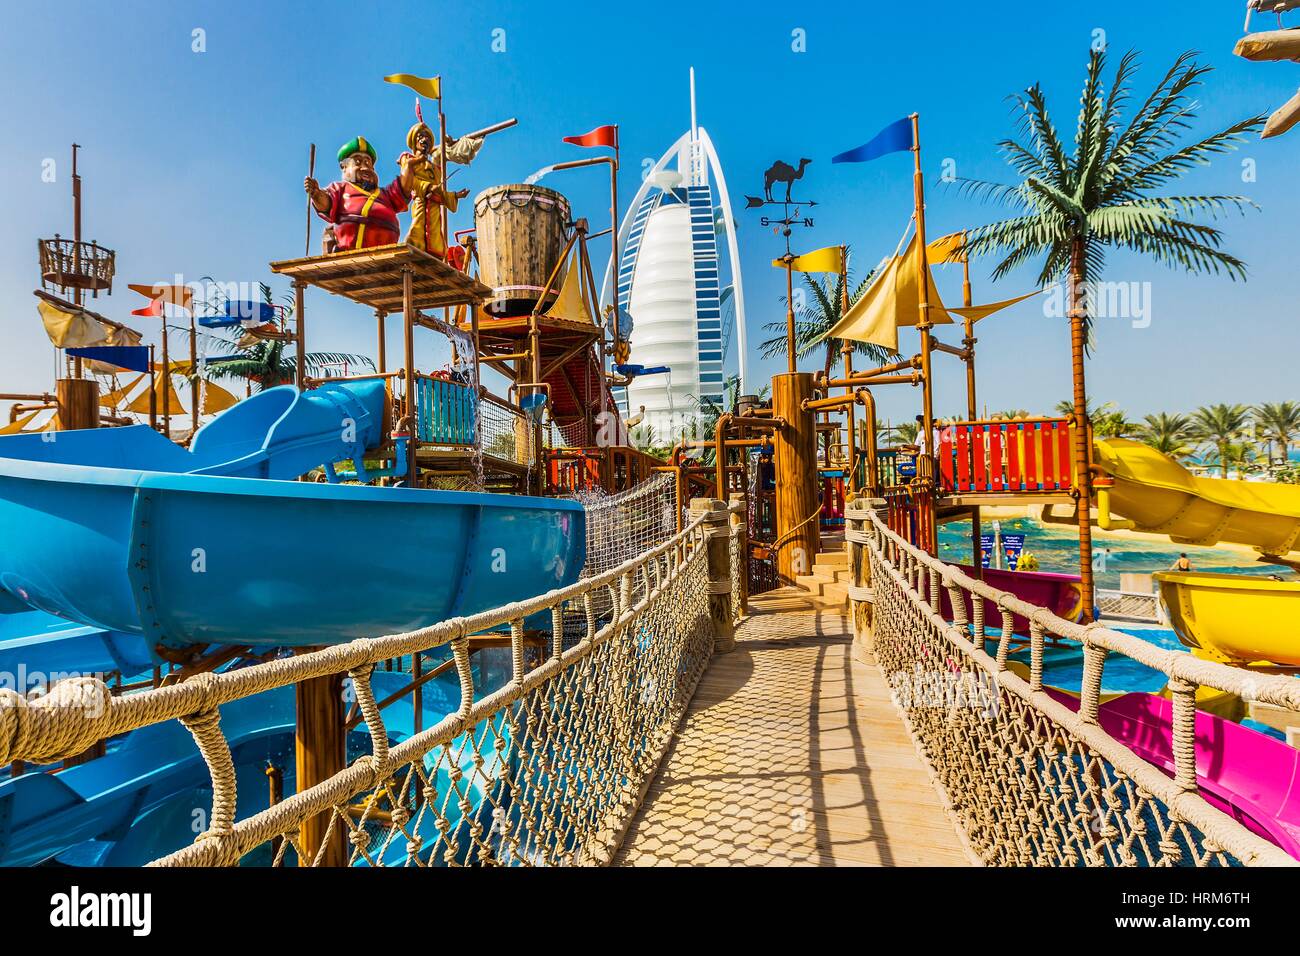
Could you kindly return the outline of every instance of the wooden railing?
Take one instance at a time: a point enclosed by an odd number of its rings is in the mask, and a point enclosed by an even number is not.
[[[473,446],[477,439],[476,419],[477,401],[470,386],[435,377],[416,374],[415,404],[418,440],[423,443],[452,446]]]
[[[957,422],[940,429],[938,446],[939,486],[942,492],[1012,493],[1063,492],[1071,489],[1073,476],[1070,422],[1062,417],[1036,419]]]
[[[548,494],[563,494],[600,489],[611,494],[626,490],[649,478],[663,463],[658,459],[635,448],[626,446],[545,449]]]

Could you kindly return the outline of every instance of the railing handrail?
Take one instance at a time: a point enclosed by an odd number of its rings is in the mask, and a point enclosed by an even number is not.
[[[946,564],[912,545],[886,527],[875,512],[853,502],[846,507],[846,518],[869,521],[895,545],[903,549],[915,560],[938,573],[943,580],[991,601],[995,606],[1021,616],[1054,635],[1121,654],[1163,673],[1168,677],[1239,695],[1248,700],[1268,703],[1293,710],[1300,710],[1300,681],[1281,675],[1253,674],[1245,675],[1231,666],[1160,647],[1135,636],[1108,628],[1097,622],[1086,625],[1068,621],[1043,608],[967,575],[958,567]]]
[[[1096,624],[1078,625],[980,581],[916,548],[886,527],[876,512],[855,501],[846,517],[865,524],[869,530],[848,529],[845,539],[853,546],[867,546],[873,559],[905,593],[906,599],[925,611],[930,624],[954,650],[990,676],[999,688],[1017,697],[1161,802],[1172,818],[1186,821],[1205,835],[1207,842],[1249,864],[1296,866],[1299,861],[1208,802],[1198,791],[1195,755],[1196,689],[1204,686],[1293,710],[1300,709],[1300,683],[1287,676],[1242,674],[1234,668],[1156,646],[1137,637]],[[1106,655],[1095,651],[1116,652],[1167,675],[1171,692],[1173,777],[1146,760],[1102,729],[1098,714]],[[1045,637],[1048,633],[1080,642],[1085,650],[1078,711],[1068,708],[1045,691],[1042,680]],[[993,602],[1002,614],[1002,634],[1009,633],[1013,613],[1031,621],[1031,679],[1025,680],[1008,667],[1009,642],[984,634],[982,600],[973,601],[974,616],[967,615],[962,591]],[[938,592],[947,587],[955,616],[951,622],[942,615]],[[983,649],[984,640],[999,640],[996,659]],[[889,555],[902,555],[913,568],[907,571]]]

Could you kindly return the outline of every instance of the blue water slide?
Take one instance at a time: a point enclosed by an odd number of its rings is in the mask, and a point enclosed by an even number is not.
[[[188,452],[143,426],[54,433],[52,442],[39,435],[0,436],[0,586],[28,606],[92,628],[144,636],[149,646],[188,647],[198,644],[308,645],[333,643],[414,628],[522,599],[576,581],[585,556],[585,516],[580,503],[553,499],[285,480],[320,464],[354,457],[381,441],[383,384],[366,381],[330,384],[301,395],[292,387],[270,389],[234,406],[199,432]]]
[[[119,671],[124,678],[136,675],[152,666],[154,659],[146,640],[141,634],[126,634],[83,625],[22,605],[5,591],[0,591],[0,685],[24,692],[36,686],[45,686],[67,675],[104,675]],[[9,612],[4,606],[10,602],[17,607]]]

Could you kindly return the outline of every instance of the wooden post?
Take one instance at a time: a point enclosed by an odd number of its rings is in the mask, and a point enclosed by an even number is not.
[[[198,430],[200,411],[199,407],[200,399],[200,390],[197,366],[196,323],[192,307],[190,313],[190,337],[189,341],[191,386],[191,400],[192,404],[191,421],[192,426],[191,437]]]
[[[846,485],[846,501],[852,498],[857,488],[857,453],[855,412],[854,407],[851,402],[846,408],[846,455],[849,467]],[[842,287],[841,310],[841,321],[849,308],[848,278],[847,271],[848,249],[846,245],[841,245],[841,283]],[[841,348],[844,378],[847,380],[852,378],[852,364],[853,344],[846,338]],[[845,395],[853,394],[853,385],[845,385]]]
[[[408,445],[408,462],[407,485],[412,488],[417,487],[419,434],[417,419],[417,387],[414,362],[414,337],[415,315],[412,271],[409,266],[402,266],[402,277],[404,348],[405,414],[411,439]]]
[[[149,350],[149,423],[151,429],[157,430],[156,383],[155,352],[155,346],[150,343]]]
[[[297,682],[295,686],[296,706],[296,724],[295,747],[297,792],[303,792],[345,769],[345,741],[342,674],[336,674]],[[310,865],[330,829],[331,811],[325,811],[303,821],[300,827],[300,841],[307,858],[300,865]],[[328,845],[320,855],[322,866],[346,866],[347,860],[346,826],[336,823]]]
[[[377,329],[377,340],[378,350],[377,357],[378,371],[382,373],[387,371],[386,352],[386,312],[381,309],[376,309]]]
[[[702,516],[705,522],[705,539],[708,553],[709,597],[710,615],[714,630],[713,653],[717,654],[730,652],[735,648],[734,625],[732,618],[730,552],[730,524],[726,503],[717,499],[692,499],[690,505],[690,520],[694,521]]]
[[[170,375],[171,375],[169,355],[169,339],[167,329],[167,320],[165,306],[160,302],[159,308],[162,312],[162,361],[163,373],[162,406],[163,433],[170,438],[170,422],[171,414],[169,397],[172,390]]]
[[[100,415],[98,383],[94,379],[74,378],[56,380],[56,395],[58,423],[58,430],[94,429],[99,426]]]
[[[732,492],[729,499],[731,506],[739,506],[739,513],[731,515],[731,525],[733,533],[739,537],[737,553],[740,564],[738,579],[739,583],[739,602],[738,617],[748,617],[749,575],[748,516],[748,504],[746,494],[739,492]]]
[[[794,584],[796,576],[811,573],[813,558],[819,547],[820,524],[818,518],[821,502],[817,487],[815,415],[803,407],[803,402],[813,397],[813,374],[796,372],[774,376],[772,386],[773,417],[784,421],[784,425],[776,429],[773,437],[776,492],[776,533],[779,546],[777,557],[778,574],[783,584]]]
[[[850,604],[854,637],[853,642],[855,657],[866,664],[874,662],[872,640],[873,602],[863,599],[853,599]],[[852,586],[861,589],[870,588],[872,583],[870,563],[866,546],[854,541],[848,534],[849,581]],[[849,518],[846,512],[846,528],[851,532],[867,532],[870,524],[865,520]],[[864,507],[868,504],[865,499],[861,503]]]
[[[305,356],[306,352],[305,331],[305,310],[304,295],[305,283],[300,279],[295,279],[294,283],[296,336],[295,334],[296,352],[296,385],[300,390],[306,388]]]
[[[783,258],[787,275],[787,310],[786,314],[787,332],[788,373],[796,373],[796,365],[795,323],[793,305],[793,298],[792,265],[794,257],[788,250]],[[787,227],[786,232],[790,232]]]

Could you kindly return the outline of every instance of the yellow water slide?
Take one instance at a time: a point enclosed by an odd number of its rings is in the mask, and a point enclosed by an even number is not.
[[[1168,536],[1174,543],[1203,546],[1230,543],[1250,546],[1262,554],[1286,559],[1296,549],[1300,531],[1300,486],[1261,482],[1196,477],[1172,459],[1141,443],[1122,439],[1104,439],[1094,443],[1094,467],[1102,474],[1096,484],[1097,521],[1103,528],[1136,530]],[[1181,640],[1207,657],[1244,665],[1300,667],[1300,583],[1259,577],[1190,572],[1156,574],[1171,623]]]

